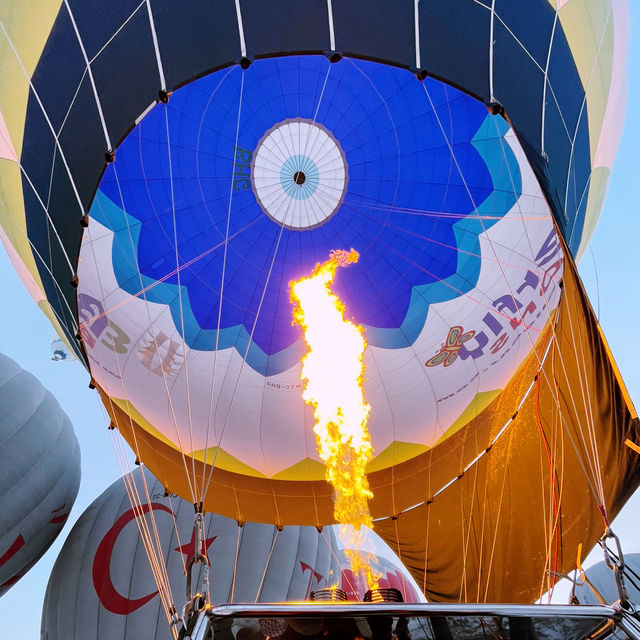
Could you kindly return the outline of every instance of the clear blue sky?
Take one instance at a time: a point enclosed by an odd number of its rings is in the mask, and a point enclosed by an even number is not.
[[[35,640],[39,639],[41,606],[49,574],[62,544],[72,525],[95,497],[120,476],[106,427],[106,420],[96,392],[88,389],[89,376],[79,363],[51,362],[50,346],[53,330],[21,285],[4,252],[0,248],[0,278],[3,303],[0,318],[0,350],[38,377],[56,397],[73,422],[82,452],[82,480],[79,494],[70,518],[59,538],[35,567],[0,600],[0,638],[14,637]],[[640,314],[640,207],[638,203],[640,128],[640,7],[638,0],[630,0],[631,38],[628,66],[628,96],[625,127],[602,216],[592,242],[580,265],[580,271],[609,343],[633,399],[640,406],[640,343],[636,337]],[[640,493],[635,494],[614,524],[626,552],[640,552]],[[595,552],[590,558],[593,563],[601,558]],[[615,468],[604,473],[616,473]]]

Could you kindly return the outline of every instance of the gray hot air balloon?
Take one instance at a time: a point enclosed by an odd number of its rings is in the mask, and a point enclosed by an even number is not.
[[[167,622],[123,482],[117,481],[98,497],[79,519],[65,542],[51,574],[43,606],[42,640],[126,640],[168,637]],[[365,588],[351,577],[335,527],[326,527],[320,532],[314,527],[287,526],[279,530],[274,526],[248,522],[240,526],[236,521],[214,514],[204,516],[206,547],[210,562],[211,602],[260,602],[308,599],[310,591],[334,584],[361,598]],[[194,552],[193,505],[174,496],[165,496],[163,486],[145,469],[151,505],[143,504],[145,511],[152,509],[175,604],[180,610],[185,598],[185,571],[183,563]],[[424,600],[407,571],[378,537],[372,534],[368,541],[378,552],[383,586],[399,587],[407,601]],[[136,470],[133,480],[143,496],[142,471]]]
[[[70,421],[52,394],[45,389],[37,379],[8,357],[0,354],[0,596],[23,576],[44,553],[60,532],[76,498],[80,480],[80,449]]]
[[[585,570],[588,579],[607,605],[613,603],[619,599],[614,572],[602,561]],[[640,602],[640,553],[632,553],[624,555],[625,569],[625,584],[629,599],[635,603]],[[576,588],[575,594],[581,604],[600,604],[598,597],[588,585],[584,584]]]

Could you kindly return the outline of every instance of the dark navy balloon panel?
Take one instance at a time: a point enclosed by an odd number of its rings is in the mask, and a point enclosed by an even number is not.
[[[335,290],[346,303],[347,314],[369,328],[369,341],[386,347],[407,346],[424,325],[429,303],[453,298],[476,285],[480,262],[478,235],[508,211],[519,195],[519,167],[503,137],[509,126],[488,114],[484,104],[432,78],[422,83],[405,70],[378,63],[345,59],[336,65],[317,55],[256,60],[246,72],[235,66],[210,74],[176,91],[167,105],[159,104],[144,117],[117,150],[115,162],[107,167],[91,215],[115,232],[113,262],[119,285],[134,296],[144,288],[146,299],[170,305],[177,328],[190,345],[202,350],[253,344],[265,355],[277,354],[299,340],[299,329],[292,326],[288,282],[307,274],[333,250],[354,248],[360,252],[360,262],[338,273]],[[491,220],[477,215],[490,207]],[[473,259],[459,260],[460,248]],[[454,277],[458,284],[442,287]],[[258,185],[258,170],[265,176]]]

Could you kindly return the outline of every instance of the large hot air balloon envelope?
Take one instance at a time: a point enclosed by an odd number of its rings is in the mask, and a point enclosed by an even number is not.
[[[24,575],[41,557],[59,534],[71,510],[78,491],[80,479],[80,452],[78,443],[69,419],[51,393],[45,389],[37,379],[8,357],[0,354],[0,596]]]
[[[89,3],[10,3],[0,11],[3,75],[2,227],[21,274],[52,320],[83,357],[114,423],[166,487],[227,517],[273,523],[323,525],[333,520],[332,495],[315,449],[312,412],[301,399],[302,334],[292,325],[288,283],[306,274],[333,249],[357,249],[360,261],[337,274],[335,287],[350,317],[363,326],[367,337],[365,395],[372,408],[369,427],[376,454],[369,468],[375,526],[401,555],[431,599],[535,601],[555,571],[571,566],[577,544],[592,541],[638,483],[638,460],[622,443],[637,438],[638,422],[578,279],[573,261],[586,246],[600,209],[621,124],[626,29],[624,1],[557,1],[358,2],[193,2],[186,8],[167,1]]]
[[[51,574],[43,608],[42,635],[49,640],[153,638],[167,638],[166,618],[138,531],[124,482],[118,479],[80,517],[65,542]],[[308,600],[311,591],[331,585],[343,588],[352,599],[361,599],[367,587],[351,573],[335,528],[327,527],[320,531],[313,527],[286,527],[279,531],[275,526],[248,522],[241,525],[225,517],[211,514],[205,516],[205,544],[210,563],[211,602],[278,602]],[[194,553],[193,506],[177,497],[166,496],[161,483],[145,470],[149,501],[144,503],[145,517],[151,527],[149,513],[153,515],[174,598],[179,601],[184,592],[185,565]],[[418,587],[400,562],[379,538],[370,531],[367,545],[377,552],[381,586],[399,588],[407,602],[424,601]],[[137,491],[144,495],[141,472],[134,472],[133,478]]]

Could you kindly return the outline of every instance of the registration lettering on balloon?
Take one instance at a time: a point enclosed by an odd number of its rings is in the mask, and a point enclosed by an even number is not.
[[[251,168],[252,152],[236,145],[235,152],[234,177],[233,184],[234,191],[238,192],[247,190],[251,188],[250,176]]]
[[[266,385],[267,387],[276,391],[288,392],[295,391],[300,391],[304,386],[302,382],[280,383],[267,380]]]

